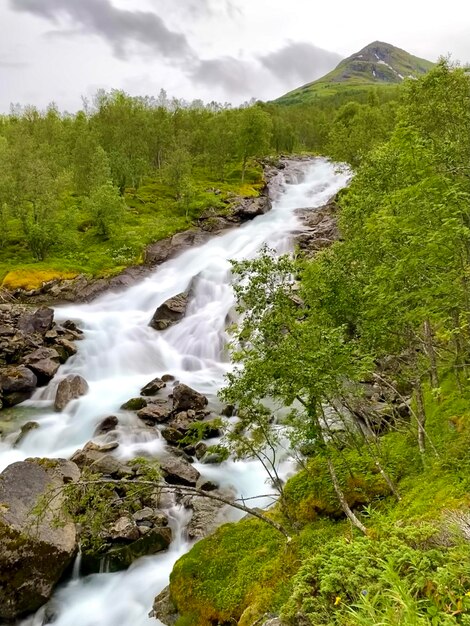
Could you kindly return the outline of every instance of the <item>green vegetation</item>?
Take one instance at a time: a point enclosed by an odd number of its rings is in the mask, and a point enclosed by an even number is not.
[[[271,406],[288,407],[281,420],[303,469],[284,486],[277,484],[281,497],[269,514],[293,535],[290,543],[268,528],[250,534],[250,519],[223,527],[213,536],[202,541],[176,564],[171,580],[171,597],[182,615],[181,624],[200,626],[237,622],[241,626],[262,623],[270,615],[279,613],[287,624],[307,626],[426,626],[470,624],[470,542],[468,506],[470,501],[470,394],[468,355],[470,349],[468,284],[470,225],[468,220],[470,132],[470,81],[466,72],[443,61],[422,79],[408,83],[391,138],[365,156],[350,187],[339,197],[341,240],[309,261],[299,258],[272,258],[267,250],[257,260],[233,265],[241,279],[237,289],[239,306],[244,315],[234,337],[233,356],[241,365],[229,376],[223,398],[238,405],[240,420],[227,434],[226,444],[233,453],[263,458],[273,479],[275,463],[270,450],[276,445],[279,431]],[[386,412],[372,410],[371,388]],[[411,397],[405,412],[393,402]]]

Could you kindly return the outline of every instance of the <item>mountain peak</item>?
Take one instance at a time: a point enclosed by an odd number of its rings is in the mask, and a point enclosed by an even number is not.
[[[324,92],[341,87],[365,87],[378,84],[387,85],[399,84],[407,78],[418,78],[429,71],[434,64],[429,61],[416,57],[403,50],[385,42],[375,41],[340,62],[335,69],[323,77],[283,96],[280,101],[292,101],[294,96],[297,101],[316,95],[320,95]]]

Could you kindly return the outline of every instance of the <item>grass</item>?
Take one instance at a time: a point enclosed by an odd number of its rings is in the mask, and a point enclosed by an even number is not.
[[[305,469],[290,479],[285,488],[289,517],[277,506],[268,513],[292,529],[293,541],[287,546],[280,534],[258,520],[248,519],[221,527],[215,534],[201,541],[177,562],[171,577],[171,595],[182,617],[180,626],[205,626],[234,623],[244,626],[253,624],[264,615],[281,613],[287,624],[325,626],[445,626],[470,624],[470,544],[463,540],[454,520],[470,524],[470,457],[470,388],[460,391],[452,373],[444,373],[439,391],[426,390],[427,427],[430,441],[426,455],[422,458],[417,450],[416,433],[413,426],[384,435],[381,442],[382,461],[401,493],[400,502],[393,497],[377,472],[367,451],[348,448],[336,453],[334,461],[348,500],[368,528],[368,536],[361,536],[341,515],[332,490],[324,461],[319,456],[310,459]]]
[[[79,199],[69,195],[56,219],[56,226],[59,233],[58,240],[44,261],[38,262],[34,260],[23,239],[20,221],[13,216],[10,220],[0,248],[0,284],[7,289],[23,288],[30,289],[40,287],[42,283],[55,278],[71,278],[79,273],[94,276],[111,276],[128,266],[142,261],[144,248],[147,244],[170,236],[191,227],[196,219],[207,209],[213,208],[219,211],[229,211],[231,203],[239,196],[253,197],[258,195],[263,186],[262,168],[255,164],[246,172],[245,183],[241,184],[241,169],[235,165],[224,181],[218,181],[204,167],[193,170],[193,198],[187,211],[179,207],[170,188],[157,177],[146,179],[138,189],[127,189],[125,194],[126,210],[122,222],[116,226],[110,238],[106,241],[97,236],[89,217],[80,206]]]

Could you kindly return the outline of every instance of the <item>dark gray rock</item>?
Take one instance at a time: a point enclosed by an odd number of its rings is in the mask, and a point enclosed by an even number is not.
[[[117,416],[108,416],[102,420],[95,430],[94,434],[97,436],[111,432],[115,430],[119,422]]]
[[[166,400],[162,400],[161,402],[153,402],[137,412],[138,417],[147,424],[152,425],[156,423],[162,423],[168,420],[171,416],[172,408],[170,402]]]
[[[49,489],[59,488],[65,483],[79,478],[80,473],[76,465],[70,461],[45,459],[29,459],[9,466],[1,473],[0,488],[0,540],[2,548],[0,552],[0,617],[4,620],[13,620],[24,616],[35,611],[49,600],[54,588],[73,559],[77,549],[77,539],[75,526],[62,512],[62,498],[59,491],[57,497],[52,499],[43,515],[36,519],[31,516],[31,511],[37,504],[40,497],[45,495]],[[58,518],[63,522],[59,525],[55,523]]]
[[[148,383],[141,389],[140,394],[143,396],[152,396],[157,394],[162,388],[166,387],[166,382],[161,379],[157,377]]]
[[[45,385],[53,378],[60,366],[61,359],[59,354],[54,348],[41,347],[25,356],[23,363],[33,371],[37,378],[38,382],[38,386]]]
[[[78,398],[84,395],[88,392],[89,388],[87,381],[79,375],[70,374],[60,382],[57,388],[54,404],[54,409],[59,412],[63,410],[70,401]]]
[[[169,299],[157,308],[149,324],[153,328],[156,330],[164,330],[180,321],[185,315],[188,302],[188,293],[181,293]]]
[[[29,398],[32,394],[37,384],[37,377],[30,369],[22,365],[10,366],[0,369],[0,388],[3,393],[3,405],[7,407],[15,405]]]
[[[195,486],[200,476],[200,473],[184,459],[170,457],[161,462],[160,467],[165,481],[170,484],[191,486]]]
[[[54,316],[54,313],[52,309],[46,307],[38,309],[34,312],[25,313],[21,315],[18,321],[18,328],[23,332],[28,334],[37,332],[43,335],[52,328]]]
[[[131,398],[120,407],[122,410],[137,411],[146,407],[148,403],[146,402],[148,401],[141,397],[137,397],[135,398]]]
[[[208,399],[202,394],[184,384],[181,383],[176,385],[173,390],[173,411],[183,411],[192,410],[199,411],[204,409],[208,403]]]

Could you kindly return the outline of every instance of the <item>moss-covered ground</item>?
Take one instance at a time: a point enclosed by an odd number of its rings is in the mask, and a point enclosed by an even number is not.
[[[263,623],[267,616],[281,614],[287,624],[311,626],[396,626],[434,626],[470,623],[470,389],[460,389],[453,375],[446,374],[439,389],[426,393],[428,443],[425,455],[420,455],[412,422],[382,436],[378,451],[383,465],[396,483],[401,499],[397,502],[378,471],[368,448],[345,448],[334,457],[341,484],[349,502],[368,529],[367,536],[360,535],[342,516],[329,479],[325,460],[320,457],[311,458],[304,469],[288,481],[285,490],[286,505],[283,510],[278,505],[268,513],[289,528],[293,538],[289,545],[280,533],[259,520],[247,519],[221,527],[214,535],[198,543],[176,563],[171,578],[171,595],[182,617],[177,626],[208,626],[218,624],[250,626]]]
[[[7,232],[2,234],[0,250],[0,285],[10,289],[20,288],[33,289],[54,278],[71,278],[81,273],[94,276],[107,276],[116,274],[127,266],[141,262],[144,248],[148,244],[189,228],[206,209],[228,210],[235,198],[241,196],[248,197],[258,195],[263,186],[262,168],[254,164],[245,174],[245,180],[241,184],[241,169],[236,167],[228,173],[225,181],[216,180],[206,168],[200,168],[193,170],[192,199],[185,208],[179,205],[171,188],[158,177],[146,179],[138,189],[126,189],[125,196],[126,207],[122,222],[115,224],[110,239],[103,239],[96,234],[89,217],[76,198],[72,196],[66,197],[56,219],[58,227],[58,240],[43,261],[36,262],[21,236],[21,220],[13,218],[9,220]]]

